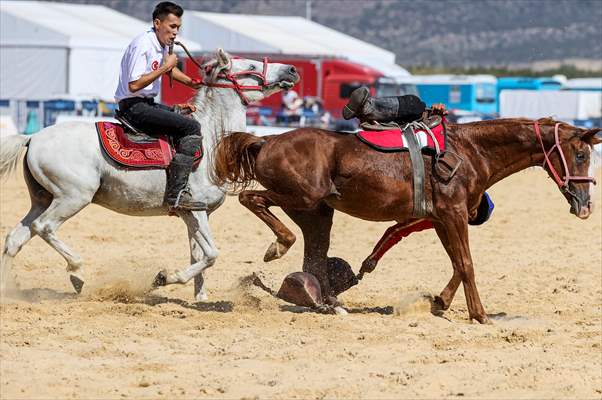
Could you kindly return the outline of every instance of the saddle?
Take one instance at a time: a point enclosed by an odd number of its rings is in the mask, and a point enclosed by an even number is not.
[[[428,214],[424,190],[425,184],[425,168],[423,154],[429,154],[433,156],[433,170],[435,177],[447,184],[456,173],[463,160],[459,155],[452,151],[446,149],[446,139],[447,135],[444,117],[425,113],[420,119],[401,126],[395,123],[383,124],[372,122],[363,122],[360,126],[363,130],[356,133],[357,138],[376,150],[387,152],[409,151],[413,172],[414,204],[413,217],[420,218]]]
[[[367,121],[360,124],[361,130],[355,134],[360,140],[376,150],[387,152],[409,151],[409,144],[402,132],[409,128],[409,124],[406,126],[401,126],[395,123],[380,123],[372,121]],[[415,121],[412,123],[414,127],[414,133],[421,147],[420,150],[425,153],[439,153],[445,149],[446,145],[446,133],[442,118],[438,115],[425,121]]]
[[[168,135],[151,136],[139,130],[117,110],[114,117],[121,123],[117,124],[106,121],[97,122],[96,127],[101,147],[107,155],[107,156],[120,165],[132,169],[166,169],[169,165],[176,151],[175,150],[173,141]],[[202,149],[195,154],[193,169],[198,167],[202,158]]]
[[[399,128],[399,125],[395,123],[383,123],[376,121],[361,121],[360,128],[365,131],[384,131]],[[444,119],[438,115],[422,115],[424,116],[420,119],[415,122],[423,122],[428,128],[433,129],[442,124]]]

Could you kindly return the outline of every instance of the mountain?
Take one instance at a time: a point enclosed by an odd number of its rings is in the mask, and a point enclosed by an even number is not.
[[[437,66],[493,66],[504,67],[540,65],[578,64],[583,69],[602,69],[602,0],[454,0],[440,1],[374,0],[368,1],[346,0],[221,0],[175,0],[187,10],[274,15],[289,15],[306,16],[310,4],[311,20],[397,53],[397,63],[406,66],[418,65]],[[102,4],[143,20],[149,20],[156,2],[125,0],[62,0],[62,2]]]

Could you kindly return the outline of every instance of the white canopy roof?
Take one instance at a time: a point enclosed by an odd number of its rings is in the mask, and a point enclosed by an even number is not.
[[[410,81],[411,81],[417,84],[451,84],[455,85],[479,83],[488,83],[497,84],[497,78],[492,75],[449,75],[439,74],[437,75],[412,75]]]
[[[111,49],[123,51],[135,36],[148,29],[151,25],[149,15],[149,22],[142,21],[104,6],[81,4],[72,4],[37,1],[25,1],[1,0],[0,9],[2,17],[1,26],[0,45],[28,46],[33,45],[57,46],[72,48],[86,48]],[[198,43],[182,40],[191,51],[202,50]]]
[[[382,71],[386,68],[388,76],[404,76],[410,73],[395,64],[395,54],[391,52],[306,19],[292,16],[268,16],[186,11],[183,17],[183,31],[186,36],[198,42],[207,50],[219,47],[231,52],[299,55],[304,56],[335,56],[348,59]]]
[[[598,90],[602,91],[602,78],[578,78],[574,79],[570,79],[563,85],[563,89],[578,90]]]
[[[591,118],[600,118],[602,115],[602,93],[597,92],[575,91],[547,91],[525,90],[502,90],[500,96],[500,117],[505,118],[525,117],[534,119],[551,116],[557,119],[564,120],[573,120],[578,119],[583,120]]]
[[[151,23],[139,20],[103,6],[35,1],[0,0],[0,98],[25,99],[38,99],[52,97],[62,93],[107,99],[112,98],[117,85],[121,59],[124,51],[133,38],[151,27]],[[201,50],[200,44],[184,39],[180,39],[192,52]]]

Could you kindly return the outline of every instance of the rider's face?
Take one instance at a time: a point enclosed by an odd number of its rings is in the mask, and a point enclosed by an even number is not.
[[[157,37],[162,46],[168,45],[174,41],[178,33],[181,26],[181,18],[173,14],[168,14],[163,21],[159,20],[158,18],[153,21],[154,26]]]

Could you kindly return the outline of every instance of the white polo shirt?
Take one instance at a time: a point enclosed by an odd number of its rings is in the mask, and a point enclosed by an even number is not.
[[[159,68],[162,64],[164,55],[168,52],[168,47],[162,48],[152,27],[149,30],[135,38],[126,49],[121,61],[121,68],[118,86],[115,95],[116,102],[126,98],[136,97],[153,98],[159,94],[161,83],[161,76],[148,86],[136,92],[130,92],[128,85],[131,82],[138,80],[141,76]]]

